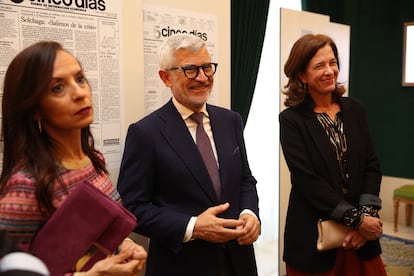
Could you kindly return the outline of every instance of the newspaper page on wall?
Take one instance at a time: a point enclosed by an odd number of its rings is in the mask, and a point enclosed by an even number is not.
[[[144,99],[145,107],[145,114],[150,113],[168,101],[172,97],[170,89],[165,86],[160,79],[158,73],[159,68],[158,61],[158,52],[159,48],[166,38],[176,33],[187,33],[199,37],[205,41],[212,58],[212,62],[219,62],[217,56],[217,17],[211,14],[194,12],[186,10],[174,9],[166,7],[144,4],[143,9],[144,33],[143,31],[144,45],[144,87],[145,95]],[[209,99],[209,103],[216,104],[218,100],[217,88],[218,86],[218,75],[215,75],[213,89]],[[220,68],[220,63],[218,69]]]
[[[120,46],[121,40],[120,21],[121,1],[115,0],[0,0],[0,72],[1,96],[3,92],[3,83],[8,64],[19,51],[33,43],[40,40],[54,40],[59,42],[70,52],[80,60],[91,87],[94,107],[94,122],[91,127],[95,140],[96,147],[104,154],[109,169],[119,168],[121,156],[121,68]]]

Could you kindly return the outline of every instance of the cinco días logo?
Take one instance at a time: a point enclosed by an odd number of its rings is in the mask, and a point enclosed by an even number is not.
[[[87,9],[101,11],[105,11],[106,9],[106,5],[105,0],[30,0],[30,1],[32,5],[45,7],[52,8],[63,8],[75,10],[82,9]],[[19,4],[25,1],[23,0],[9,0],[12,2],[18,4]]]

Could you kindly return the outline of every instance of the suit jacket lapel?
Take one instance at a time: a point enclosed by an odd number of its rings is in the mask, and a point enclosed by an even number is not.
[[[165,127],[161,128],[161,132],[167,142],[174,150],[192,174],[197,182],[205,192],[208,197],[214,202],[218,201],[211,181],[207,170],[202,159],[197,147],[192,138],[185,123],[171,101],[165,106],[166,108],[160,114],[161,119],[165,122]]]

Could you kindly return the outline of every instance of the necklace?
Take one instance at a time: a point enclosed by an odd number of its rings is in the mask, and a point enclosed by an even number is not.
[[[69,170],[75,170],[84,168],[90,164],[91,162],[91,161],[88,156],[86,156],[79,160],[63,161],[61,161],[61,165],[65,168]]]

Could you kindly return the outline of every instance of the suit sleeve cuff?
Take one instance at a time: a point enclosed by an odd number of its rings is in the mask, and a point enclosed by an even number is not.
[[[184,237],[183,239],[183,243],[185,243],[191,241],[192,239],[193,232],[197,217],[191,217],[187,225]]]
[[[246,209],[242,210],[242,211],[239,216],[240,217],[242,215],[248,213],[246,214],[250,214],[257,218],[258,219],[257,215],[251,210],[249,209]]]
[[[374,206],[378,208],[376,209],[381,209],[382,204],[381,200],[378,196],[370,194],[363,194],[360,196],[360,200],[359,205],[362,206]]]
[[[341,221],[343,219],[344,215],[348,210],[355,209],[356,207],[344,200],[342,200],[336,207],[329,216],[337,221]]]

